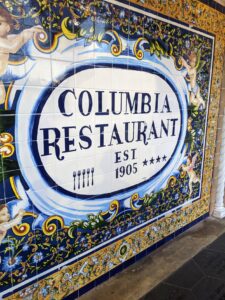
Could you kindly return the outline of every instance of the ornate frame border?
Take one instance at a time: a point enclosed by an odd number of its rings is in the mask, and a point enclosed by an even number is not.
[[[201,220],[208,215],[210,199],[211,185],[215,148],[218,112],[219,108],[220,94],[219,88],[221,84],[223,61],[223,56],[225,44],[225,19],[223,14],[205,4],[195,0],[177,1],[169,0],[165,1],[151,0],[144,1],[132,0],[129,2],[145,8],[149,9],[157,13],[189,24],[189,26],[199,28],[215,35],[216,39],[213,71],[211,91],[211,101],[209,110],[207,134],[202,192],[202,198],[198,201],[175,212],[139,230],[79,261],[39,281],[39,282],[29,286],[18,292],[8,295],[5,299],[23,299],[25,295],[33,294],[33,299],[46,299],[41,297],[40,292],[47,284],[56,290],[56,299],[60,299],[83,288],[105,274],[128,261],[138,254],[147,253],[169,238],[172,238],[191,225]],[[73,280],[73,274],[80,272],[75,283]],[[112,265],[106,264],[112,261]],[[151,232],[150,239],[148,233]]]

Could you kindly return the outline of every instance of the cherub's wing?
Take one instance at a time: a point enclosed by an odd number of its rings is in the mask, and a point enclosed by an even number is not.
[[[196,69],[198,70],[200,65],[201,57],[201,50],[198,50],[197,55]]]
[[[201,60],[201,50],[199,49],[197,53],[197,60],[196,65],[197,73],[200,73],[204,66],[205,66],[206,62],[207,61]]]
[[[200,73],[205,65],[207,63],[204,61],[200,60],[197,70],[197,73]]]

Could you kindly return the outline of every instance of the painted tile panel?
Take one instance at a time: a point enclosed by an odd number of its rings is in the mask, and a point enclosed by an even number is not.
[[[2,298],[19,299],[32,295],[32,299],[61,299],[129,260],[208,212],[209,189],[205,183],[212,177],[204,175],[203,168],[210,170],[211,159],[210,154],[215,138],[214,131],[208,127],[208,141],[205,147],[214,44],[213,35],[170,20],[148,10],[121,2],[111,1],[94,2],[90,1],[27,1],[19,6],[12,0],[8,6],[5,0],[0,3],[0,16],[3,22],[0,50],[0,58],[4,63],[0,85],[0,107],[1,198],[4,204],[0,206],[0,290]],[[13,50],[7,46],[13,34],[18,44]],[[170,2],[154,6],[160,12],[170,6]],[[183,18],[189,18],[182,5]],[[176,4],[172,13],[181,8]],[[22,289],[26,284],[33,284],[27,288]],[[12,295],[17,289],[22,290]],[[215,84],[219,84],[219,76]]]

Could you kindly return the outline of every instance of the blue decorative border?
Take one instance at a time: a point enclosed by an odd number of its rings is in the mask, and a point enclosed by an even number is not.
[[[135,256],[128,260],[122,263],[117,267],[111,271],[103,275],[90,283],[84,287],[83,287],[74,293],[63,299],[66,300],[75,300],[76,298],[81,296],[89,291],[107,280],[111,277],[122,271],[124,269],[137,262],[148,255],[154,251],[158,248],[172,240],[173,240],[178,236],[180,235],[193,226],[209,217],[209,213],[205,214],[194,221],[183,227],[172,234],[161,240]],[[158,300],[160,299],[156,299],[154,300]]]

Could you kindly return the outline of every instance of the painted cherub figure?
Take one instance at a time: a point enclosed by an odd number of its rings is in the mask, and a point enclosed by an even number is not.
[[[17,53],[21,48],[24,45],[33,38],[35,33],[39,33],[43,30],[41,26],[35,26],[24,30],[20,33],[16,35],[17,34],[10,34],[10,33],[14,27],[14,21],[10,14],[9,14],[7,10],[0,8],[0,104],[3,104],[5,101],[6,93],[3,81],[2,79],[4,75],[6,75],[9,62],[9,55]]]
[[[200,183],[200,178],[199,178],[194,170],[194,169],[198,154],[197,153],[192,157],[189,155],[187,158],[187,163],[186,165],[182,164],[182,167],[183,171],[187,172],[189,179],[189,192],[190,198],[193,192],[193,186],[192,188],[193,183]]]
[[[25,212],[23,209],[20,209],[17,215],[14,219],[10,220],[10,216],[9,211],[7,205],[0,205],[0,246],[2,242],[2,241],[5,237],[7,233],[8,230],[17,225],[21,222]]]
[[[187,73],[189,77],[190,81],[188,84],[188,88],[190,93],[190,102],[195,106],[196,106],[198,109],[201,105],[204,110],[205,106],[205,103],[201,95],[199,86],[197,83],[197,77],[198,61],[197,56],[195,52],[191,52],[191,53],[188,58],[189,62],[189,63],[182,57],[181,56],[181,61],[184,68],[186,68]]]

